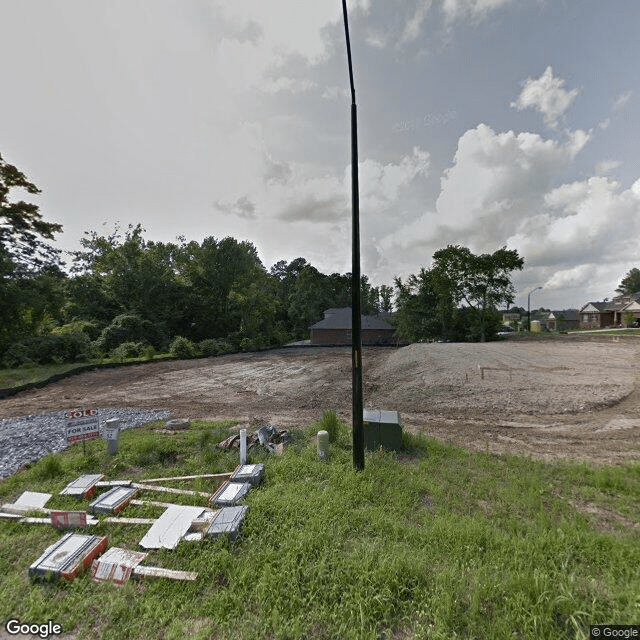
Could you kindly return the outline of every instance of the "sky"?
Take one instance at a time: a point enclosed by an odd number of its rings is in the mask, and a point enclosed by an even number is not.
[[[229,236],[254,243],[265,267],[302,256],[324,273],[351,271],[351,193],[350,96],[341,0],[0,0],[0,153],[43,191],[32,197],[45,220],[64,225],[55,244],[68,252],[77,249],[84,232],[110,233],[116,225],[142,224],[148,240],[167,242]],[[624,0],[351,0],[348,4],[358,118],[361,245],[361,268],[374,285],[389,284],[431,265],[433,252],[450,244],[467,246],[476,253],[491,253],[504,246],[518,251],[526,265],[513,275],[518,306],[537,308],[565,309],[610,297],[631,267],[640,267],[640,89],[638,77],[640,1]]]

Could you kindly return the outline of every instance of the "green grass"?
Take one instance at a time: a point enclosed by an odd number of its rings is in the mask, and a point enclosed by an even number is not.
[[[618,336],[623,335],[640,335],[640,329],[626,329],[622,330],[614,330],[598,332],[602,335],[614,335]]]
[[[102,365],[135,364],[140,364],[160,360],[176,359],[169,354],[156,354],[151,357],[127,358],[108,358],[96,359],[81,363],[49,364],[45,365],[31,364],[13,368],[0,368],[0,390],[13,388],[28,384],[41,383],[57,375],[63,374],[77,370],[82,371],[89,367],[98,367]]]
[[[249,512],[241,541],[181,542],[176,550],[151,553],[145,564],[199,572],[196,583],[146,579],[128,582],[123,588],[92,582],[86,573],[72,582],[30,583],[26,568],[60,535],[48,526],[0,522],[0,622],[12,618],[33,622],[56,621],[79,639],[286,638],[356,639],[403,638],[533,639],[588,638],[589,623],[637,623],[640,612],[640,463],[601,468],[571,462],[548,464],[524,458],[470,452],[432,439],[405,435],[405,451],[399,454],[367,453],[365,471],[354,472],[347,439],[341,431],[327,463],[319,461],[311,436],[315,426],[295,431],[294,441],[281,457],[253,456],[266,464],[266,481],[248,495]],[[112,478],[135,478],[229,471],[235,466],[238,454],[216,450],[215,443],[229,434],[229,423],[193,422],[189,431],[172,435],[155,433],[153,425],[121,433],[119,454],[108,459],[105,442],[87,442],[87,457],[79,444],[0,482],[0,501],[13,500],[24,490],[53,492],[49,506],[79,508],[75,501],[56,494],[80,473],[102,471]],[[136,548],[147,527],[101,525],[94,531],[109,536],[110,545]],[[123,515],[155,518],[162,509],[129,506]],[[203,498],[154,494],[151,499],[203,505]],[[209,492],[214,485],[204,480],[182,485]]]
[[[640,329],[633,328],[615,329],[608,330],[586,329],[582,329],[573,329],[569,330],[569,333],[592,333],[598,335],[640,335]]]
[[[72,370],[78,367],[78,364],[65,364],[37,365],[12,368],[4,368],[0,369],[0,389],[17,387],[26,384],[39,382],[45,380],[54,375],[64,373]]]

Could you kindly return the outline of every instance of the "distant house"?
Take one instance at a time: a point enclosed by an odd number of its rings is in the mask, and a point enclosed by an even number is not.
[[[553,310],[549,315],[547,319],[547,328],[551,331],[560,331],[579,328],[580,324],[580,311],[576,309],[566,309],[564,310]]]
[[[580,309],[580,328],[593,328],[597,329],[618,326],[632,326],[640,317],[640,291],[627,295],[623,295],[615,297],[610,301],[594,302],[590,302]]]
[[[531,310],[531,323],[538,323],[541,330],[545,331],[549,329],[548,323],[551,313],[550,311],[534,310],[536,311]]]
[[[318,322],[310,327],[310,340],[312,345],[350,345],[352,341],[352,312],[350,307],[328,309],[324,311],[324,319]],[[385,319],[383,314],[374,316],[361,316],[361,340],[363,345],[391,345],[396,343],[395,330]]]
[[[521,320],[521,314],[512,312],[504,311],[502,314],[502,324],[506,326],[510,326],[511,328],[516,329],[519,327]]]

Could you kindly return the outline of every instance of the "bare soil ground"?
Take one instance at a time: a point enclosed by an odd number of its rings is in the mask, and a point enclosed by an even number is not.
[[[401,349],[368,347],[363,350],[364,407],[400,410],[404,428],[477,450],[528,455],[546,460],[568,458],[610,465],[640,457],[640,338],[570,337],[555,339],[472,344],[415,344]],[[270,422],[279,427],[304,426],[320,418],[324,409],[335,409],[346,421],[351,419],[351,348],[291,348],[197,360],[161,362],[88,372],[0,401],[0,417],[5,418],[78,407],[126,407],[170,410],[176,418],[236,419],[242,423]]]

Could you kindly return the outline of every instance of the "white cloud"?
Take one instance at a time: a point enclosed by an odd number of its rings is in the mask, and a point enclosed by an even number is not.
[[[629,238],[636,237],[639,223],[640,183],[620,194],[618,183],[599,178],[558,185],[558,177],[570,170],[577,155],[590,140],[590,134],[580,130],[568,133],[561,142],[532,133],[496,132],[482,124],[460,136],[453,166],[442,173],[440,193],[434,209],[426,208],[405,212],[397,218],[395,229],[379,241],[384,254],[396,256],[396,272],[416,272],[408,265],[415,264],[428,265],[435,250],[451,243],[467,245],[474,251],[493,251],[503,244],[518,250],[524,258],[528,276],[535,272],[536,283],[547,281],[557,287],[565,279],[568,287],[593,268],[575,269],[575,265],[591,265],[602,252],[612,251],[612,259],[618,260],[617,251],[626,256],[632,249]],[[525,276],[515,277],[516,284]]]
[[[488,246],[492,243],[501,242],[513,232],[524,216],[530,216],[543,194],[552,187],[558,173],[567,168],[589,140],[589,135],[582,131],[573,132],[564,144],[527,132],[516,134],[512,131],[497,134],[487,125],[481,124],[477,128],[467,131],[459,140],[453,167],[445,171],[441,183],[441,192],[437,202],[437,210],[442,227],[474,238],[477,245]]]
[[[369,46],[374,48],[381,49],[386,47],[389,41],[388,35],[381,31],[369,29],[366,34],[365,41]]]
[[[254,203],[246,195],[239,198],[233,203],[226,203],[218,200],[215,204],[217,209],[225,213],[234,215],[243,218],[252,219],[256,219],[256,208]]]
[[[284,76],[280,76],[274,79],[265,80],[261,87],[264,92],[273,94],[281,91],[285,91],[294,94],[306,92],[316,89],[318,87],[317,83],[307,79],[297,79]]]
[[[266,197],[272,200],[272,205],[276,211],[276,217],[290,221],[303,221],[313,223],[333,222],[339,220],[347,220],[350,211],[351,193],[351,166],[346,166],[342,175],[315,175],[312,169],[301,165],[294,165],[292,176],[286,183],[272,186]],[[386,164],[370,159],[365,159],[359,163],[359,185],[360,204],[370,224],[397,202],[402,189],[408,187],[416,176],[427,176],[429,164],[429,154],[415,146],[411,155],[403,156],[398,163],[391,162]]]
[[[588,263],[556,271],[543,285],[543,289],[546,291],[569,288],[582,287],[589,277],[593,275],[595,264]]]
[[[431,8],[432,0],[419,0],[415,12],[406,25],[400,42],[407,42],[415,40],[420,35],[423,23],[424,23]]]
[[[359,164],[359,179],[362,196],[366,199],[381,202],[393,202],[398,198],[400,189],[409,184],[417,175],[427,176],[429,167],[429,154],[418,147],[414,147],[411,155],[404,156],[397,165],[393,163],[383,164],[378,161],[368,159]],[[350,167],[348,171],[350,177]]]
[[[538,78],[528,78],[523,84],[522,90],[517,100],[510,105],[519,110],[532,108],[542,113],[544,121],[547,125],[553,128],[557,127],[558,121],[571,106],[579,93],[577,89],[569,91],[564,89],[565,81],[553,76],[552,66],[548,66],[542,75]]]
[[[505,5],[509,4],[512,0],[444,0],[442,8],[445,17],[445,21],[449,24],[455,21],[463,18],[476,20],[485,18],[487,14]]]
[[[284,256],[295,257],[302,254],[320,269],[333,271],[344,262],[343,268],[349,271],[350,241],[351,219],[351,168],[349,164],[340,172],[319,172],[316,166],[282,161],[273,157],[262,143],[262,178],[256,179],[247,174],[245,183],[228,190],[224,200],[216,203],[217,208],[229,214],[225,233],[262,238],[265,247],[278,246],[280,254],[266,254],[266,260],[272,262]],[[402,216],[398,208],[404,197],[416,188],[416,181],[428,176],[430,159],[428,153],[416,146],[411,152],[395,161],[387,162],[366,158],[359,163],[362,258],[363,267],[372,278],[381,275],[381,270],[388,266],[387,259],[380,249],[382,239],[396,227]],[[245,128],[240,137],[245,147],[252,139],[256,145],[259,129],[254,126]]]
[[[595,169],[596,175],[602,175],[622,166],[621,162],[613,160],[603,160],[596,165]]]
[[[543,213],[523,222],[517,233],[509,239],[509,244],[519,249],[531,263],[541,265],[555,265],[564,269],[576,264],[587,264],[596,260],[602,264],[619,262],[621,257],[633,254],[640,228],[640,189],[632,188],[621,191],[619,183],[604,177],[593,177],[586,180],[565,184],[545,194]]]
[[[612,107],[613,111],[618,111],[622,109],[627,104],[631,97],[633,92],[630,89],[617,96]]]

